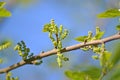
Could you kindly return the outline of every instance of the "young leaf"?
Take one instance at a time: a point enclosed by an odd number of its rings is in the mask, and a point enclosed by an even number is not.
[[[84,40],[87,39],[88,36],[80,36],[74,39],[77,41],[82,42],[86,41]]]
[[[66,76],[72,80],[84,80],[85,74],[81,72],[70,71],[66,71],[65,74]]]
[[[45,24],[43,30],[41,31],[45,32],[49,32],[50,31],[49,27],[50,29],[51,24]]]
[[[119,17],[120,15],[120,13],[119,9],[115,9],[114,7],[114,9],[110,9],[104,12],[97,15],[98,18],[112,18]]]
[[[107,64],[109,59],[110,61],[111,53],[107,51],[103,51],[105,52],[101,53],[100,60],[100,64],[101,66],[105,66],[106,64],[106,62]]]
[[[120,63],[120,43],[115,44],[117,45],[113,45],[115,46],[114,48],[114,52],[113,53],[115,54],[112,54],[111,61],[113,65],[116,65],[119,61]]]
[[[116,26],[116,30],[120,30],[120,24]]]
[[[0,2],[0,8],[1,8],[7,3],[4,2]]]
[[[4,8],[0,8],[0,17],[7,17],[11,16],[11,13],[7,10]]]
[[[94,38],[97,40],[102,38],[101,37],[104,35],[104,32],[100,32],[96,34]]]
[[[83,67],[85,68],[81,67],[83,68],[79,71],[70,71],[72,70],[65,71],[65,75],[69,78],[71,79],[69,80],[98,80],[98,78],[100,75],[100,69],[94,66],[91,66],[87,67]]]
[[[105,51],[104,54],[104,56],[107,62],[110,58],[111,56],[111,53],[107,51]]]

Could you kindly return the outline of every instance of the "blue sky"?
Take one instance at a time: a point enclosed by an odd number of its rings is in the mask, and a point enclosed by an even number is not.
[[[26,7],[24,7],[20,4],[13,7],[15,8],[11,9],[12,16],[6,19],[4,23],[0,25],[2,26],[1,31],[0,29],[1,39],[7,38],[12,40],[15,44],[20,41],[23,40],[25,41],[27,46],[32,50],[30,51],[35,53],[35,55],[41,52],[42,51],[47,51],[52,49],[53,47],[51,42],[48,37],[47,33],[43,33],[42,31],[43,27],[44,24],[49,23],[50,20],[53,19],[55,20],[56,24],[60,25],[61,23],[67,30],[68,28],[69,32],[68,39],[65,39],[64,43],[64,47],[79,43],[74,40],[75,37],[83,35],[87,35],[87,31],[91,30],[95,33],[95,28],[96,26],[100,26],[102,30],[104,30],[105,31],[107,35],[103,36],[105,37],[113,34],[116,33],[115,29],[114,29],[116,24],[118,23],[118,19],[99,19],[95,16],[99,13],[104,11],[108,8],[114,6],[109,6],[109,4],[108,0],[102,0],[104,1],[98,0],[40,0],[36,3],[32,4]],[[57,65],[55,61],[55,56],[43,59],[44,63],[42,65],[38,66],[27,65],[17,69],[13,71],[14,76],[20,76],[20,80],[39,80],[41,77],[41,80],[65,80],[64,74],[64,70],[66,70],[71,69],[73,65],[77,64],[81,64],[84,62],[94,64],[98,61],[94,61],[90,58],[91,54],[85,54],[85,52],[78,50],[65,54],[70,57],[71,57],[70,62],[66,62],[65,65],[66,67],[61,68],[61,69],[57,67],[51,67],[52,62],[53,63]],[[21,58],[17,56],[17,53],[12,53],[15,55],[9,64],[15,63],[19,61],[20,61]],[[50,65],[49,63],[50,60]]]

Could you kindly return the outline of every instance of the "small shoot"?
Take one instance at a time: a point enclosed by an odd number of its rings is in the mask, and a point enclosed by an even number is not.
[[[42,31],[44,32],[48,32],[49,36],[49,37],[51,40],[53,44],[55,49],[58,49],[57,56],[57,62],[60,68],[61,66],[62,68],[62,61],[66,61],[69,59],[65,57],[64,57],[62,53],[61,55],[61,51],[63,47],[62,46],[62,40],[63,40],[67,37],[68,33],[68,30],[67,29],[63,29],[63,27],[61,24],[59,28],[55,23],[53,19],[50,21],[50,23],[44,25],[44,27]]]
[[[32,56],[33,58],[33,53],[30,53],[30,49],[26,47],[26,45],[24,41],[22,41],[18,43],[17,44],[14,48],[15,52],[17,49],[19,56],[21,56],[23,60],[26,60],[31,58]]]
[[[12,73],[11,72],[7,72],[6,75],[6,80],[19,80],[19,78],[17,77],[13,78],[15,77],[12,77]]]

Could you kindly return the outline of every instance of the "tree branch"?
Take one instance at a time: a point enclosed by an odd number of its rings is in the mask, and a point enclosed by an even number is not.
[[[33,57],[29,59],[24,61],[25,60],[22,60],[19,62],[8,67],[1,69],[0,70],[0,74],[9,72],[10,71],[25,65],[28,64],[32,64],[32,60],[33,61],[43,58],[53,55],[57,53],[57,49],[55,49],[42,53],[37,54],[39,55],[33,56]],[[63,53],[64,52],[68,52],[74,50],[80,49],[82,47],[90,45],[101,44],[104,42],[104,43],[114,40],[120,39],[120,34],[116,34],[114,35],[100,40],[96,40],[89,42],[88,42],[84,44],[84,43],[85,42],[74,45],[70,46],[67,47],[62,49],[61,52]]]

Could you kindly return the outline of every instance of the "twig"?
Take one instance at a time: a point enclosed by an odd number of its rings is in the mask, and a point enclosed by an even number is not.
[[[44,54],[39,53],[38,55],[34,56],[31,58],[25,61],[23,60],[17,63],[5,68],[1,69],[0,70],[0,74],[5,73],[20,67],[26,65],[27,64],[31,64],[32,61],[47,57],[53,55],[57,53],[57,49],[54,49],[49,51],[42,53]],[[80,49],[82,47],[90,45],[101,44],[104,42],[104,43],[114,40],[120,39],[120,34],[115,34],[115,35],[99,40],[93,40],[95,41],[87,42],[85,45],[83,41],[83,43],[80,43],[75,45],[69,46],[65,48],[64,48],[60,51],[63,53],[64,52],[68,52],[74,50]]]

